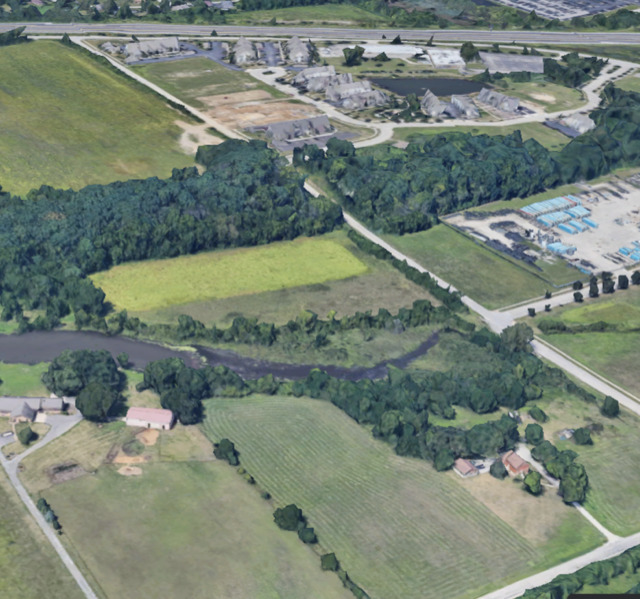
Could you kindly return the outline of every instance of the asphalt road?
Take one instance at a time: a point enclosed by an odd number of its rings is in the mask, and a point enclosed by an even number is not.
[[[47,417],[47,423],[52,427],[42,440],[11,460],[7,460],[0,450],[0,462],[5,470],[10,481],[19,496],[37,523],[84,594],[89,599],[97,599],[96,595],[62,544],[58,535],[36,507],[31,498],[19,479],[18,470],[20,462],[28,455],[40,449],[47,444],[65,433],[82,420],[82,416],[78,411],[75,415],[67,416],[60,415],[56,416],[51,415]],[[5,439],[5,443],[13,441],[13,437]]]
[[[428,40],[433,34],[435,42],[458,41],[472,41],[492,43],[526,43],[569,44],[640,44],[640,32],[588,32],[514,31],[416,29],[355,29],[331,27],[312,28],[308,27],[204,25],[178,25],[128,22],[107,24],[79,23],[5,23],[0,25],[0,32],[23,26],[27,27],[26,34],[44,34],[67,33],[71,35],[80,35],[98,33],[112,33],[143,35],[209,35],[214,28],[219,36],[278,37],[289,37],[296,35],[303,38],[327,39],[380,40],[384,34],[389,40],[399,34],[403,40]]]

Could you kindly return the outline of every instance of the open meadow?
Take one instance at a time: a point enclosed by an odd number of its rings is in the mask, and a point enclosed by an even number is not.
[[[206,401],[205,433],[214,441],[226,436],[236,444],[242,465],[256,478],[258,484],[273,495],[276,506],[294,502],[301,508],[318,534],[320,550],[334,552],[352,579],[374,597],[402,597],[406,599],[471,598],[598,546],[603,539],[580,515],[550,494],[537,498],[527,495],[517,483],[484,479],[461,480],[454,473],[437,473],[428,462],[396,456],[388,445],[373,438],[370,433],[328,402],[303,398],[253,396],[234,400],[219,399]]]
[[[0,548],[0,596],[18,599],[40,599],[44,597],[62,597],[70,599],[79,599],[84,596],[46,538],[20,500],[6,477],[4,470],[0,469]]]
[[[530,82],[510,82],[505,89],[499,89],[503,93],[520,98],[522,100],[536,105],[548,112],[556,112],[578,108],[585,103],[585,98],[583,94],[580,90],[558,84],[545,81],[532,81]]]
[[[571,269],[558,259],[553,263],[538,261],[541,271],[535,271],[523,262],[517,263],[446,225],[440,224],[426,231],[402,236],[386,235],[386,240],[392,245],[417,261],[423,266],[488,308],[495,309],[536,297],[541,298],[547,289],[553,291],[555,285],[567,284],[580,277],[578,272]]]
[[[561,150],[570,140],[566,136],[539,123],[525,123],[518,125],[484,126],[429,127],[421,128],[395,128],[393,140],[421,143],[428,137],[442,133],[458,132],[463,133],[470,133],[474,135],[507,135],[517,131],[521,132],[523,140],[534,138],[542,145],[551,150]]]
[[[342,245],[328,239],[316,238],[300,238],[293,241],[272,243],[264,246],[209,252],[175,258],[124,264],[91,276],[94,283],[105,291],[107,297],[117,308],[134,311],[153,310],[169,306],[211,299],[225,298],[307,285],[313,285],[364,274],[368,268]]]
[[[377,259],[363,252],[349,239],[344,231],[337,231],[311,240],[309,248],[315,247],[313,243],[323,240],[338,244],[354,258],[349,258],[349,264],[354,264],[354,259],[366,267],[365,271],[357,275],[303,284],[270,291],[257,291],[253,293],[195,301],[146,311],[129,311],[148,323],[159,323],[176,322],[179,314],[187,314],[204,323],[227,327],[236,316],[254,317],[261,321],[283,324],[294,318],[303,310],[313,311],[325,319],[331,311],[335,311],[337,318],[360,311],[371,310],[375,312],[380,308],[385,308],[394,313],[402,307],[409,307],[417,299],[429,299],[436,304],[426,290],[411,282],[386,261]],[[246,250],[245,256],[260,255],[260,248]],[[294,276],[307,276],[298,271]],[[315,252],[311,258],[315,263],[316,257]],[[314,268],[324,267],[317,263]],[[247,275],[243,275],[248,280],[252,279]]]
[[[324,5],[296,6],[267,10],[245,11],[235,12],[227,16],[226,23],[240,25],[249,24],[269,24],[273,18],[279,24],[286,25],[305,24],[330,24],[334,26],[367,26],[385,24],[386,20],[383,16],[373,13],[356,6],[337,4],[328,4]]]
[[[155,176],[168,177],[173,167],[193,166],[193,158],[184,154],[180,149],[179,140],[182,130],[174,121],[185,120],[185,116],[170,108],[155,94],[91,58],[84,51],[66,46],[57,41],[39,41],[0,48],[0,102],[3,126],[0,142],[0,183],[6,191],[23,194],[44,184],[56,187],[77,189],[89,184]]]
[[[143,473],[137,476],[121,476],[114,466],[103,466],[95,474],[59,484],[47,490],[44,495],[59,517],[65,532],[63,540],[83,570],[88,571],[94,587],[102,597],[139,598],[142,587],[148,597],[219,597],[255,599],[318,597],[329,599],[350,599],[335,573],[321,571],[319,557],[294,534],[278,529],[272,518],[273,507],[227,463],[211,462],[154,463],[142,465]]]

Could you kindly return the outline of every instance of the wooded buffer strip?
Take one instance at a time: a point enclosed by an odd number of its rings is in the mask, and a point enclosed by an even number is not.
[[[198,160],[208,168],[201,176],[195,168],[174,171],[170,179],[153,178],[86,187],[78,191],[58,190],[45,186],[30,192],[25,200],[0,193],[0,299],[3,320],[14,318],[24,322],[23,310],[42,309],[47,311],[34,325],[38,328],[50,328],[71,311],[86,321],[88,316],[103,316],[106,310],[103,291],[95,288],[85,275],[128,261],[171,257],[212,249],[257,245],[304,235],[311,236],[331,231],[342,222],[341,208],[323,198],[314,198],[303,189],[303,177],[286,165],[286,160],[259,141],[243,142],[235,140],[222,143],[214,149],[203,147],[198,154]]]
[[[475,135],[457,132],[439,134],[401,150],[390,146],[356,151],[349,141],[330,139],[325,152],[316,146],[307,146],[294,150],[293,163],[311,173],[322,173],[333,188],[344,207],[375,229],[390,233],[403,234],[427,229],[437,222],[438,216],[495,201],[528,196],[562,184],[591,179],[609,172],[613,169],[640,164],[640,94],[623,91],[608,85],[603,94],[603,107],[591,113],[597,128],[574,139],[559,152],[550,152],[533,139],[523,141],[519,130],[508,136]]]
[[[349,330],[392,330],[409,328],[430,324],[441,324],[454,330],[467,331],[474,329],[474,325],[455,314],[445,306],[434,307],[428,300],[416,300],[410,308],[401,308],[395,316],[382,307],[375,315],[368,311],[341,318],[320,319],[316,313],[306,310],[301,312],[296,318],[281,326],[271,323],[259,322],[257,318],[236,317],[227,329],[219,329],[214,325],[208,328],[201,322],[188,315],[179,315],[177,325],[162,324],[148,325],[136,317],[129,317],[125,311],[119,312],[108,320],[107,328],[102,329],[110,334],[131,333],[149,338],[177,341],[202,341],[212,343],[239,343],[270,346],[277,342],[281,343],[288,347],[297,347],[311,342],[314,347],[321,347],[329,343],[328,337]]]
[[[546,599],[551,597],[555,599],[567,599],[572,593],[577,593],[586,585],[598,586],[602,585],[606,586],[612,578],[625,574],[634,574],[640,567],[640,546],[636,546],[615,557],[610,559],[592,563],[572,574],[558,576],[551,582],[536,588],[527,590],[519,599]],[[636,585],[629,593],[639,593],[640,585]]]

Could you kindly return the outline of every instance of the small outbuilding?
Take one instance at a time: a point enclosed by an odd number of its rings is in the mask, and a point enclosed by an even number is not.
[[[529,471],[530,468],[528,463],[516,453],[511,450],[502,455],[501,459],[503,464],[511,476],[515,476],[526,475]]]
[[[128,426],[132,426],[162,430],[169,430],[172,426],[174,422],[174,416],[171,410],[152,408],[130,407],[127,413],[125,421]]]
[[[453,468],[455,472],[463,478],[469,478],[475,476],[479,474],[479,470],[468,460],[462,458],[458,458],[454,463]]]

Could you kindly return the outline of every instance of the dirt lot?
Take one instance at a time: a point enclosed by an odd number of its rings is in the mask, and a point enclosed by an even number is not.
[[[200,97],[197,99],[210,108],[206,112],[229,127],[240,129],[251,126],[263,125],[275,122],[307,118],[321,114],[314,107],[308,104],[276,100],[269,100],[270,96],[265,90],[252,90],[249,91],[218,95]]]

